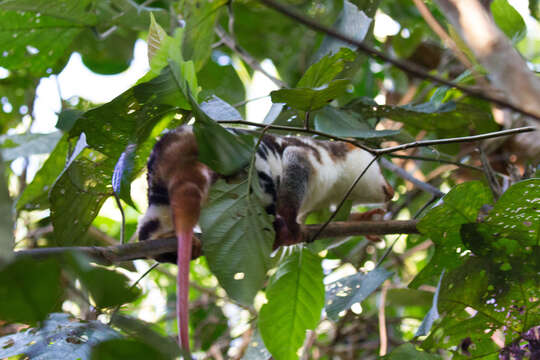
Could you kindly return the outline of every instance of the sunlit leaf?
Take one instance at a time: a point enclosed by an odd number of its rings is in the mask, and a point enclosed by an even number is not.
[[[315,328],[319,321],[324,302],[324,291],[321,258],[307,249],[297,249],[288,256],[279,266],[276,272],[272,277],[266,291],[268,301],[261,309],[259,317],[259,330],[267,348],[275,360],[298,359],[297,351],[303,343],[306,335],[306,330]]]
[[[326,86],[314,89],[308,88],[301,88],[283,89],[271,92],[272,103],[285,103],[289,106],[299,110],[308,111],[312,111],[317,110],[325,106],[329,102],[338,97],[344,94],[350,81],[342,79],[332,81]]]
[[[490,9],[496,24],[514,44],[520,41],[526,36],[527,30],[526,24],[518,11],[505,0],[495,0],[490,3]]]
[[[480,209],[485,205],[492,204],[492,195],[488,188],[479,181],[471,181],[454,187],[442,200],[441,204],[429,210],[417,226],[421,233],[426,234],[435,244],[435,251],[429,263],[416,277],[410,285],[413,289],[427,282],[434,284],[443,269],[451,270],[462,264],[463,260],[461,253],[467,250],[461,239],[460,232],[461,225],[466,223],[475,222]]]
[[[42,134],[36,133],[32,133],[12,135],[0,135],[0,151],[4,160],[7,161],[13,160],[19,157],[27,157],[31,155],[50,153],[55,147],[62,136],[61,132],[57,131],[52,133]]]
[[[97,18],[90,8],[91,0],[74,1],[74,2],[59,0],[7,0],[0,3],[0,40],[3,52],[0,56],[0,66],[11,70],[20,69],[27,69],[37,76],[45,75],[49,69],[55,68],[76,36],[81,32],[84,26],[95,26]]]

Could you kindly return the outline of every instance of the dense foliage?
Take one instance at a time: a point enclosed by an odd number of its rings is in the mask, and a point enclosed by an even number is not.
[[[221,174],[246,173],[238,182],[218,181],[213,187],[200,221],[203,255],[191,263],[190,332],[196,358],[273,359],[444,359],[519,359],[540,357],[540,179],[533,177],[540,154],[523,142],[499,138],[473,142],[450,142],[386,153],[381,159],[386,175],[397,192],[384,219],[418,219],[418,234],[388,234],[376,243],[363,236],[323,239],[273,252],[273,220],[257,201],[258,185],[251,167],[255,145],[262,131],[354,141],[372,150],[416,141],[477,135],[517,126],[519,117],[464,92],[418,78],[329,35],[315,31],[257,1],[91,0],[4,0],[0,2],[0,153],[2,161],[0,184],[0,358],[63,359],[169,359],[183,355],[174,341],[175,267],[148,260],[121,261],[94,249],[91,258],[75,251],[40,252],[40,248],[107,246],[134,241],[137,219],[147,206],[143,195],[146,159],[160,133],[184,123],[193,122],[202,161]],[[438,8],[428,1],[426,8],[457,48],[450,49],[422,17],[418,4],[408,1],[324,0],[287,2],[296,12],[431,73],[465,86],[485,87],[489,77]],[[148,45],[149,70],[136,84],[107,103],[95,104],[84,98],[62,99],[55,133],[34,133],[39,80],[59,74],[76,51],[88,69],[99,74],[119,74],[129,67],[136,39],[144,39]],[[497,24],[534,69],[540,62],[540,37],[528,32],[521,14],[505,0],[493,0],[489,8]],[[274,90],[264,95],[273,102],[269,113],[250,114],[245,105],[259,101],[247,97],[261,71],[272,81]],[[398,28],[393,35],[380,35],[372,30],[390,16]],[[346,220],[351,211],[364,211],[344,201],[333,220]],[[307,224],[324,223],[332,213],[330,209],[309,215]],[[251,128],[251,135],[234,135],[221,127],[225,124]],[[529,21],[538,26],[538,1],[529,0]],[[270,59],[277,73],[267,68]]]

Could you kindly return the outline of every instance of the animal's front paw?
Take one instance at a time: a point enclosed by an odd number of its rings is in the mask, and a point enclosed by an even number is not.
[[[276,237],[274,244],[274,249],[279,248],[277,247],[296,244],[302,242],[302,234],[300,230],[300,225],[296,223],[292,224],[287,224],[281,216],[277,215],[274,222],[274,226]]]
[[[351,221],[366,221],[381,220],[386,212],[387,211],[381,208],[377,208],[365,212],[359,213],[352,213],[350,214],[348,219]]]

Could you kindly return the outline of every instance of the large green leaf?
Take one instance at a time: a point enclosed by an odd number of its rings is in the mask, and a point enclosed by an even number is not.
[[[29,69],[31,73],[37,76],[45,75],[50,68],[54,68],[65,53],[71,43],[84,27],[96,25],[96,15],[92,11],[92,0],[77,1],[61,0],[8,0],[0,3],[0,41],[3,45],[3,52],[0,56],[0,65],[10,70],[21,69]]]
[[[259,317],[259,327],[263,341],[275,360],[298,359],[297,351],[303,343],[306,334],[306,330],[315,328],[319,321],[324,303],[324,296],[323,275],[321,263],[321,258],[309,250],[310,249],[297,249],[282,262],[273,276],[266,291],[268,301],[261,309]]]
[[[112,171],[114,167],[114,161],[100,153],[86,148],[85,135],[82,133],[63,171],[58,177],[49,193],[49,199],[51,210],[51,218],[54,229],[54,238],[57,243],[63,245],[76,244],[85,233],[107,197],[111,195],[107,185],[111,183]]]
[[[299,110],[308,111],[312,111],[317,110],[325,106],[329,102],[344,94],[349,84],[349,80],[341,79],[330,82],[327,86],[323,86],[315,89],[309,88],[301,88],[283,89],[271,92],[272,103],[285,103],[289,106]]]
[[[418,228],[420,232],[428,236],[435,244],[435,251],[429,263],[413,281],[410,285],[415,288],[427,282],[434,284],[443,269],[450,270],[460,265],[463,261],[462,253],[467,249],[461,240],[460,229],[462,224],[476,222],[477,215],[482,207],[492,202],[492,195],[488,188],[480,182],[472,181],[455,186],[442,200],[442,204],[429,210],[419,223]]]
[[[221,180],[211,187],[208,204],[202,211],[200,219],[200,225],[203,233],[202,246],[210,268],[230,297],[244,304],[250,304],[258,290],[262,288],[266,275],[272,264],[270,257],[274,240],[274,232],[271,218],[265,211],[254,194],[248,200],[248,190],[246,181],[236,184],[229,184]]]
[[[112,338],[116,338],[120,336],[118,332],[96,320],[82,321],[71,318],[70,315],[61,313],[53,313],[47,318],[42,327],[20,332],[0,338],[0,342],[3,346],[0,349],[0,357],[5,359],[17,355],[26,355],[28,358],[42,360],[65,359],[75,359],[86,360],[90,359],[90,354],[92,347],[101,342]]]
[[[353,304],[361,302],[377,289],[392,273],[381,267],[378,267],[366,274],[358,273],[335,281],[327,285],[325,305],[326,311],[329,317],[334,320],[338,320],[340,312],[350,309]]]
[[[497,25],[505,34],[515,44],[521,40],[526,36],[527,30],[526,24],[518,11],[505,0],[495,0],[490,3],[491,12]]]
[[[317,62],[309,67],[296,85],[297,88],[316,88],[325,85],[334,79],[338,74],[342,72],[347,63],[353,61],[356,57],[356,53],[347,48],[343,48],[335,54],[329,54],[325,56]]]
[[[252,156],[255,141],[252,136],[245,134],[234,134],[225,129],[213,120],[210,116],[219,117],[229,113],[234,117],[240,115],[230,105],[216,98],[209,103],[199,105],[190,97],[193,113],[196,119],[193,129],[197,141],[199,156],[199,160],[207,165],[216,172],[223,175],[231,175],[236,173],[247,165]]]
[[[189,1],[184,3],[183,15],[186,20],[184,43],[182,49],[186,59],[191,59],[194,63],[197,71],[202,68],[210,56],[215,35],[214,30],[215,23],[221,9],[227,4],[227,0],[220,0],[216,1],[192,2]]]
[[[17,259],[0,269],[0,319],[9,322],[17,322],[29,324],[34,324],[45,319],[49,313],[60,307],[61,303],[61,296],[63,292],[60,279],[60,265],[56,260],[52,259],[44,261],[39,261],[28,259]]]

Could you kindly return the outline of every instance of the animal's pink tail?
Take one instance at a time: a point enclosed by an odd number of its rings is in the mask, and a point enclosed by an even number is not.
[[[177,234],[177,263],[178,267],[177,282],[177,302],[176,306],[178,325],[179,340],[181,347],[189,352],[189,340],[188,331],[189,323],[187,315],[189,311],[188,294],[189,296],[189,274],[191,255],[193,230],[188,231]]]

